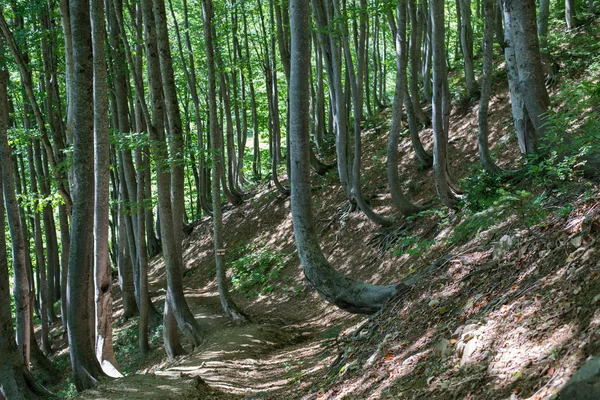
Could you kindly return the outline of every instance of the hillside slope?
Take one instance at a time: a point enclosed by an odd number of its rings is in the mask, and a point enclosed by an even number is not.
[[[173,363],[168,363],[159,344],[160,332],[155,333],[155,346],[146,360],[137,356],[134,321],[123,322],[116,331],[116,349],[120,367],[130,375],[77,396],[90,399],[147,398],[312,398],[503,399],[541,399],[555,393],[587,358],[597,354],[600,331],[600,265],[598,261],[600,222],[600,194],[597,180],[585,180],[574,174],[553,185],[530,181],[547,175],[518,176],[510,180],[493,180],[471,170],[477,163],[477,104],[457,103],[453,108],[450,143],[451,174],[458,179],[476,176],[463,184],[466,190],[465,209],[457,212],[437,207],[431,171],[418,169],[407,137],[402,138],[400,173],[410,198],[433,207],[414,218],[400,221],[393,229],[381,229],[357,212],[350,212],[338,184],[335,171],[313,178],[313,198],[322,247],[332,266],[353,277],[375,283],[390,283],[410,279],[415,283],[409,294],[391,301],[381,312],[370,318],[346,314],[320,300],[304,279],[295,250],[288,198],[278,195],[275,189],[262,184],[251,190],[242,206],[224,212],[227,261],[235,287],[235,299],[255,322],[245,327],[232,327],[220,311],[215,279],[210,219],[199,220],[184,245],[186,295],[191,308],[207,334],[204,345]],[[578,114],[569,119],[568,130],[592,126],[598,109],[594,99],[573,89],[598,84],[600,61],[593,50],[584,54],[575,51],[580,44],[598,36],[597,20],[573,34],[572,41],[559,50],[560,59],[568,61],[562,83],[553,88],[553,104],[559,115]],[[386,111],[364,127],[364,191],[378,212],[395,217],[384,176],[388,124]],[[510,106],[506,88],[499,84],[492,99],[490,121],[492,149],[501,166],[512,170],[522,164],[511,126]],[[153,261],[151,279],[153,300],[161,307],[165,294],[165,277],[160,258]],[[431,130],[422,131],[425,148],[431,148]],[[588,113],[572,109],[574,103],[583,108],[589,105]],[[118,318],[119,300],[114,303]]]

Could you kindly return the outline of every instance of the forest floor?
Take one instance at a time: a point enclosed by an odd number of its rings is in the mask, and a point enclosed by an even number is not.
[[[161,346],[161,330],[153,332],[151,353],[143,358],[137,350],[137,320],[122,321],[118,292],[115,301],[115,350],[124,378],[102,382],[97,388],[75,396],[82,399],[444,399],[545,399],[555,394],[581,364],[600,351],[600,242],[600,194],[598,180],[574,179],[556,189],[540,189],[514,196],[485,211],[468,214],[437,207],[432,171],[418,168],[407,136],[402,137],[400,175],[407,193],[413,201],[433,206],[415,218],[401,221],[392,229],[382,229],[358,212],[350,212],[338,183],[336,170],[313,178],[315,220],[324,253],[334,267],[354,278],[376,283],[391,283],[414,279],[412,290],[401,298],[393,299],[379,314],[369,317],[346,314],[321,300],[304,279],[293,240],[289,198],[278,194],[275,188],[263,184],[252,189],[241,206],[224,210],[226,259],[234,282],[234,298],[254,322],[242,327],[232,326],[220,310],[215,278],[210,218],[198,221],[184,244],[186,298],[206,334],[205,343],[174,362],[168,362]],[[366,126],[363,136],[364,192],[377,212],[395,218],[385,179],[385,149],[388,133],[388,109]],[[470,176],[477,161],[477,103],[456,102],[452,113],[449,155],[451,176],[460,179]],[[521,166],[519,149],[513,133],[507,88],[498,86],[490,104],[490,144],[501,166],[510,170]],[[584,80],[598,84],[600,62],[598,49],[579,60],[570,84]],[[160,257],[151,262],[151,296],[159,309],[164,301],[166,281]],[[564,106],[560,83],[552,89],[553,106],[558,109]],[[427,149],[432,147],[431,130],[421,132]],[[576,47],[577,35],[591,32],[573,33],[573,44],[558,51],[569,52]],[[64,349],[54,357],[64,365],[67,358]],[[62,395],[75,395],[65,379]],[[587,28],[598,37],[597,21]],[[543,202],[533,201],[545,194]]]

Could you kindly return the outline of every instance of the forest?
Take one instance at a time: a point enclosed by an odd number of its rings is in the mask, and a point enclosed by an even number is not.
[[[0,355],[0,399],[76,398],[85,399],[600,399],[600,242],[600,139],[600,0],[0,0]]]

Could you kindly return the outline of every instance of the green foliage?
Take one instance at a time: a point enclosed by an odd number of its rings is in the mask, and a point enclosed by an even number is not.
[[[139,316],[131,320],[131,324],[127,328],[115,331],[114,336],[115,340],[114,345],[114,351],[121,371],[125,376],[133,374],[140,370],[146,357],[139,351],[139,343],[138,339],[139,327]],[[162,336],[163,326],[161,325],[149,333],[150,348],[157,348],[162,342]]]
[[[466,210],[475,213],[482,211],[493,205],[499,195],[498,191],[501,188],[502,180],[501,176],[495,176],[488,173],[484,170],[480,170],[480,171],[469,176],[462,181],[462,187],[465,193],[464,204]]]
[[[431,240],[423,240],[420,236],[416,235],[412,235],[407,232],[403,231],[393,247],[392,254],[395,256],[401,256],[405,254],[409,255],[411,257],[420,257],[429,250],[429,248],[435,244],[435,241]]]
[[[248,244],[238,249],[234,254],[234,258],[231,262],[231,268],[232,272],[231,277],[233,287],[247,296],[257,296],[261,294],[274,292],[275,288],[275,284],[279,278],[279,274],[284,264],[284,255],[263,243],[257,244]]]

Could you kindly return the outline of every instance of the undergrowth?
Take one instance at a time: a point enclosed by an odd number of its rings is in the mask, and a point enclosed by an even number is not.
[[[284,255],[263,243],[256,244],[247,244],[237,249],[234,253],[231,262],[231,280],[233,288],[238,290],[247,297],[270,293],[274,291],[279,278],[279,274],[284,264]]]

